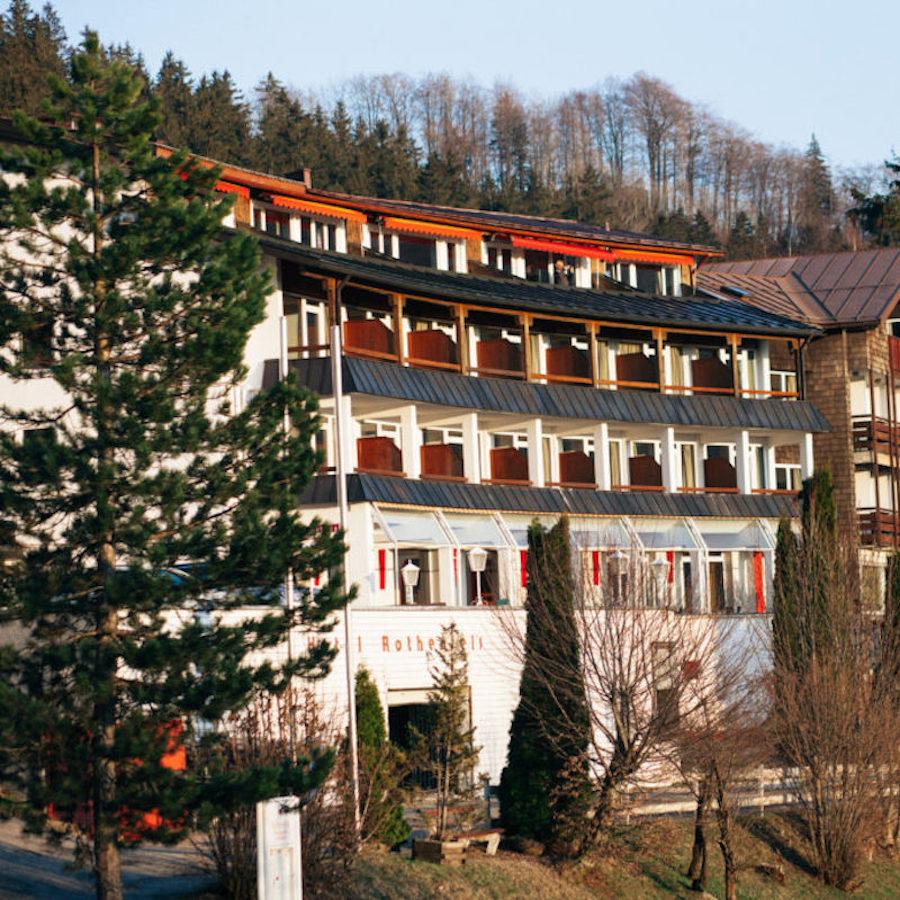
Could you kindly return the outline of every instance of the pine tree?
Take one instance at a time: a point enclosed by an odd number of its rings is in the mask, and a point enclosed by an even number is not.
[[[225,161],[248,165],[255,165],[254,148],[251,139],[251,124],[250,109],[232,79],[228,70],[202,77],[194,92],[191,128],[188,137],[188,147],[196,153]]]
[[[262,320],[268,286],[252,236],[221,236],[221,221],[231,202],[212,191],[218,173],[191,166],[185,154],[160,159],[150,141],[160,121],[131,65],[106,57],[95,34],[89,32],[71,61],[69,81],[54,80],[50,121],[72,126],[47,125],[18,114],[13,123],[28,141],[2,150],[2,170],[20,177],[0,181],[0,373],[30,396],[40,379],[48,407],[1,409],[9,429],[0,433],[0,511],[17,544],[13,563],[0,571],[0,619],[19,623],[28,640],[2,649],[0,673],[0,775],[22,790],[19,812],[36,828],[47,823],[48,803],[61,815],[89,815],[98,897],[122,897],[119,846],[135,838],[172,839],[189,826],[192,812],[257,800],[279,790],[306,791],[327,773],[300,765],[275,773],[251,770],[223,780],[195,770],[171,771],[160,760],[180,740],[191,758],[197,727],[244,706],[257,691],[282,691],[293,678],[325,673],[334,653],[322,637],[305,656],[260,664],[247,656],[283,646],[291,625],[325,629],[347,599],[336,576],[292,612],[280,605],[280,587],[289,569],[299,584],[341,565],[343,535],[298,519],[296,498],[319,464],[310,442],[318,426],[314,400],[289,380],[255,396],[241,409],[230,410],[227,400],[243,378],[242,358],[249,331]],[[224,620],[224,615],[251,604],[270,613]],[[156,827],[143,821],[152,809],[164,820]],[[29,429],[21,442],[14,440],[15,429]]]
[[[576,672],[575,678],[559,677],[560,684],[582,684],[579,645],[574,609],[575,595],[571,542],[567,518],[563,518],[547,533],[538,522],[529,527],[528,543],[525,656],[520,685],[520,695],[511,726],[507,762],[500,780],[501,819],[509,833],[549,843],[559,850],[578,845],[580,823],[584,822],[583,798],[587,780],[586,751],[589,744],[589,717],[583,688],[548,696],[545,679],[538,676],[537,671]],[[554,622],[552,637],[545,623]],[[563,642],[559,635],[569,635]]]
[[[561,211],[563,217],[590,224],[601,225],[611,217],[611,192],[602,174],[589,164],[567,187],[564,205]]]
[[[751,258],[755,255],[756,237],[754,226],[746,212],[741,209],[737,214],[728,238],[727,247],[728,257],[734,259],[742,259]]]
[[[402,780],[405,773],[405,762],[399,750],[388,740],[384,712],[376,686],[365,668],[361,668],[355,676],[355,694],[360,782],[360,806],[362,813],[362,834],[389,846],[393,846],[406,840],[411,832],[404,818]]]
[[[900,246],[900,156],[896,156],[893,161],[885,161],[885,166],[891,177],[888,192],[866,195],[857,190],[851,191],[857,206],[848,213],[860,224],[864,234],[880,246]]]
[[[798,249],[802,252],[822,252],[833,248],[835,241],[834,209],[835,205],[834,189],[830,170],[814,133],[805,154],[799,200],[798,221]]]
[[[286,174],[308,166],[317,171],[319,164],[318,147],[313,151],[315,145],[321,146],[321,141],[309,141],[312,121],[300,104],[270,72],[256,89],[258,100],[258,123],[255,138],[257,146],[256,157],[257,163],[264,171],[280,174]]]
[[[428,696],[433,712],[433,729],[426,735],[411,726],[414,748],[413,754],[418,768],[433,775],[436,783],[436,815],[434,836],[441,841],[447,836],[451,822],[451,809],[474,804],[476,786],[472,776],[481,751],[474,743],[474,730],[469,721],[470,688],[468,678],[468,663],[465,637],[459,633],[456,623],[443,627],[431,667],[433,687]]]
[[[41,13],[35,13],[27,0],[11,0],[6,14],[0,17],[0,114],[8,115],[15,110],[22,110],[33,115],[41,113],[43,104],[49,95],[47,74],[63,75],[66,49],[66,35],[53,7],[48,4]]]
[[[160,140],[176,148],[191,149],[190,145],[192,133],[193,103],[193,85],[190,72],[182,61],[175,58],[170,50],[164,57],[153,85],[153,93],[158,105],[160,121],[156,136]]]
[[[431,153],[418,173],[418,199],[423,202],[458,207],[469,207],[472,202],[462,166],[458,162],[455,156],[451,153],[444,157],[437,153]]]

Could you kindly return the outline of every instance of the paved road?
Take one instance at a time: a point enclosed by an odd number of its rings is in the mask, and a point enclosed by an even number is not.
[[[40,838],[22,834],[19,822],[0,822],[0,899],[26,897],[59,899],[94,896],[93,881],[89,872],[72,868],[71,844],[55,847]],[[123,867],[126,896],[130,898],[151,898],[195,896],[201,894],[214,883],[205,867],[203,859],[190,844],[174,847],[149,846],[123,852]]]

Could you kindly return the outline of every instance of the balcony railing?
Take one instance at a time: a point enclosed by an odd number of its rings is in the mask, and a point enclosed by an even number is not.
[[[527,452],[519,448],[507,447],[490,449],[491,483],[500,484],[509,484],[526,485],[530,484]]]
[[[892,442],[895,454],[900,452],[900,427],[891,425],[889,421],[880,417],[861,416],[853,418],[852,425],[853,448],[855,452],[871,452],[874,448],[876,453],[890,455],[892,451]]]
[[[524,364],[524,355],[521,345],[504,338],[497,338],[485,340],[479,340],[476,345],[477,371],[481,374],[503,377],[524,378],[526,374]]]
[[[559,454],[560,484],[567,487],[574,487],[595,488],[596,486],[593,456],[580,451],[567,451]]]
[[[613,489],[639,491],[663,491],[662,466],[651,456],[641,456],[629,457],[629,485],[613,485]]]
[[[691,361],[692,384],[690,390],[703,393],[735,393],[734,376],[731,366],[727,365],[717,358],[709,357],[710,358],[696,359]]]
[[[900,371],[900,338],[892,336],[888,336],[888,349],[890,365],[894,371]]]
[[[571,345],[551,347],[546,350],[546,376],[548,382],[560,382],[591,383],[591,368],[588,352]]]
[[[371,436],[357,438],[357,448],[358,470],[375,474],[397,475],[404,476],[401,451],[388,436]]]
[[[616,379],[614,383],[622,387],[631,387],[643,389],[659,389],[659,370],[657,361],[654,357],[650,357],[641,352],[621,354],[616,356]]]
[[[396,354],[394,336],[393,332],[378,319],[358,319],[345,322],[343,335],[344,347],[347,352],[387,359],[394,359]]]
[[[465,481],[462,453],[462,446],[455,444],[425,444],[420,449],[421,473],[423,478],[460,481]]]
[[[460,369],[458,346],[456,342],[444,331],[437,329],[410,331],[407,336],[408,362],[415,365],[456,370]]]
[[[858,519],[861,544],[865,546],[890,547],[897,546],[900,541],[900,519],[897,514],[889,510],[871,509],[858,509]]]
[[[708,458],[703,462],[705,491],[709,492],[730,493],[738,493],[736,468],[728,460],[719,458]]]

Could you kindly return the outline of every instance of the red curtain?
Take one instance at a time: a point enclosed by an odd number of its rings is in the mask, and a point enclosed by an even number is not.
[[[520,550],[520,575],[522,587],[526,587],[528,582],[527,566],[528,554],[528,550]]]
[[[595,550],[596,551],[592,551],[592,561],[593,583],[596,587],[600,585],[600,552]]]
[[[386,586],[386,549],[378,549],[379,590],[385,590]]]
[[[753,563],[754,583],[756,599],[756,612],[761,614],[766,612],[764,581],[764,566],[763,553],[760,551],[755,551],[753,557]]]

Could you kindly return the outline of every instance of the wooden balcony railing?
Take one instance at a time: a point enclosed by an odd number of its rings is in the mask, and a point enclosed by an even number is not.
[[[724,364],[718,358],[710,357],[691,361],[692,384],[690,389],[698,392],[719,393],[734,393],[734,381],[732,369],[729,365]]]
[[[402,463],[402,455],[400,450],[390,438],[382,436],[357,438],[357,446],[358,470],[375,474],[404,475]]]
[[[503,377],[525,378],[525,374],[523,349],[520,345],[503,338],[478,341],[476,347],[477,371],[482,374]]]
[[[709,458],[704,461],[704,490],[708,492],[736,493],[738,489],[737,483],[736,470],[727,459]]]
[[[546,350],[546,373],[548,381],[573,382],[591,383],[591,371],[588,351],[569,346],[551,347]]]
[[[900,371],[900,338],[892,336],[888,336],[888,349],[890,366],[895,371]]]
[[[564,486],[577,487],[596,487],[593,456],[580,451],[567,451],[559,454],[560,484]]]
[[[409,332],[407,336],[408,360],[409,364],[456,370],[460,369],[458,348],[457,344],[448,334],[438,329],[428,329]]]
[[[345,322],[343,335],[344,347],[347,352],[387,359],[396,359],[396,352],[393,332],[379,320],[373,319],[360,319]]]
[[[900,542],[900,519],[890,510],[872,509],[858,509],[858,520],[861,545],[874,547],[897,546]]]
[[[875,453],[890,455],[892,439],[895,452],[900,449],[900,427],[891,425],[889,421],[879,417],[861,416],[853,418],[852,427],[853,448],[855,452],[872,451],[874,442]]]
[[[641,352],[616,355],[616,378],[613,383],[623,386],[652,389],[659,389],[659,371],[656,359],[645,355]]]
[[[513,484],[526,485],[530,483],[528,469],[528,459],[526,451],[518,448],[508,447],[490,449],[491,475],[490,482],[500,484]]]
[[[423,478],[446,480],[465,481],[462,454],[462,446],[453,444],[427,444],[420,447],[421,474]]]
[[[629,458],[629,485],[613,485],[613,489],[619,489],[643,491],[663,491],[662,469],[660,464],[651,456],[637,456]]]

